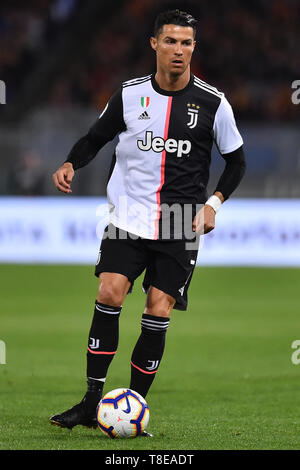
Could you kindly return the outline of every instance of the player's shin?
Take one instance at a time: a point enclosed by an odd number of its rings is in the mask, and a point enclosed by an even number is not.
[[[90,407],[96,407],[101,398],[104,384],[109,366],[117,350],[119,337],[119,318],[122,307],[109,306],[96,301],[95,306],[94,314],[90,331],[87,352],[87,392],[85,396],[85,401]]]
[[[131,374],[130,389],[134,390],[139,393],[145,398],[151,386],[156,374],[164,352],[166,336],[166,332],[169,325],[169,318],[163,317],[159,317],[147,314],[143,314],[141,323],[142,327],[140,336],[133,351],[131,361]]]

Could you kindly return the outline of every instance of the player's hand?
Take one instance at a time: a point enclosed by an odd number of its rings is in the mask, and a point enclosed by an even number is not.
[[[53,174],[53,180],[54,184],[58,190],[67,194],[72,193],[71,187],[71,183],[74,175],[74,172],[72,163],[66,162]]]
[[[214,229],[215,227],[215,213],[214,209],[210,206],[208,205],[204,205],[194,218],[192,226],[194,232],[196,232],[200,234],[204,234],[208,233]]]

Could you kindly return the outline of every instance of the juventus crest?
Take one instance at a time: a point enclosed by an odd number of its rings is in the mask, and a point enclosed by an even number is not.
[[[187,124],[187,126],[191,129],[195,128],[197,124],[198,120],[198,116],[199,108],[201,108],[197,105],[188,103],[187,105],[188,109],[188,115],[190,119],[189,120]]]
[[[90,342],[89,346],[91,349],[95,349],[99,348],[99,339],[98,339],[91,337],[90,338],[91,342]]]
[[[150,366],[146,367],[147,370],[151,371],[157,369],[157,368],[159,364],[159,360],[148,360],[149,363],[150,361]]]

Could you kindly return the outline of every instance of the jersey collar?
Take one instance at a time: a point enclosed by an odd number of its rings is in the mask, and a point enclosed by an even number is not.
[[[191,75],[189,83],[182,89],[175,91],[163,90],[165,89],[160,88],[154,77],[155,77],[155,73],[154,72],[151,76],[151,81],[153,89],[158,93],[163,95],[170,96],[175,96],[183,93],[189,89],[192,85],[194,77],[194,76],[192,73]]]

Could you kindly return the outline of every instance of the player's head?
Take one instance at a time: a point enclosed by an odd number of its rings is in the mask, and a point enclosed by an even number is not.
[[[196,26],[197,20],[191,15],[186,12],[185,12],[178,9],[174,10],[170,10],[160,13],[156,18],[154,25],[154,37],[158,38],[161,33],[162,33],[164,25],[174,25],[191,28],[193,29],[194,40],[195,39],[196,31]]]
[[[151,47],[156,51],[157,61],[157,67],[165,72],[168,72],[174,75],[181,75],[189,67],[193,51],[195,46],[196,20],[188,13],[177,10],[170,10],[159,14],[155,20],[154,29],[154,36],[150,38]]]

